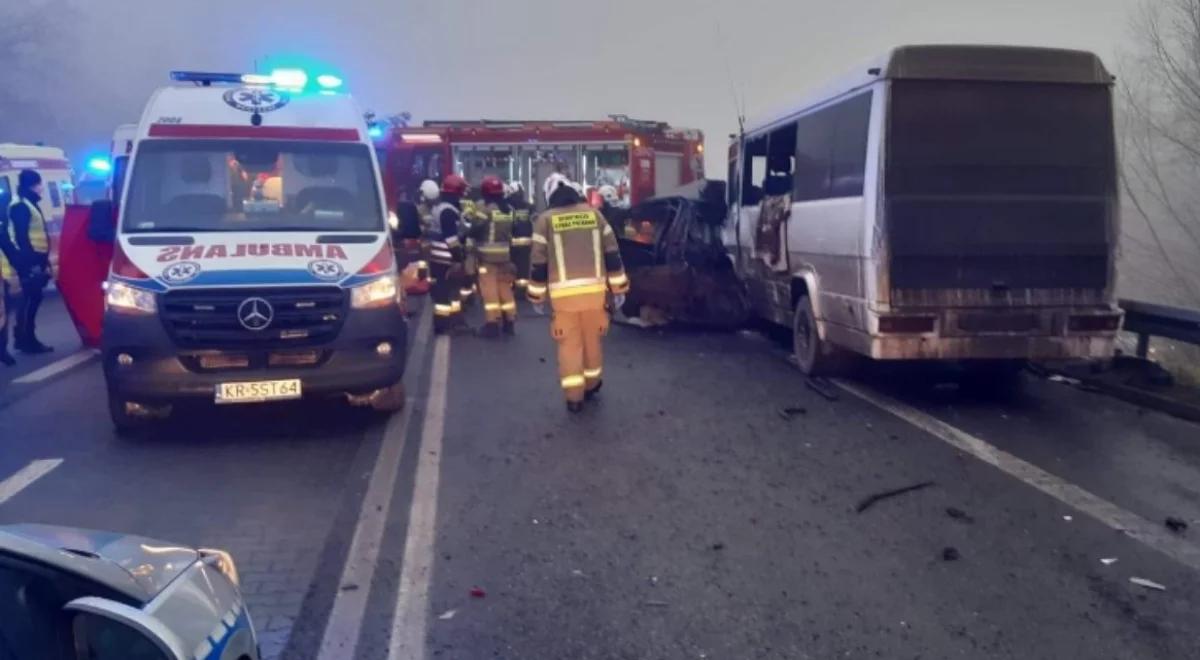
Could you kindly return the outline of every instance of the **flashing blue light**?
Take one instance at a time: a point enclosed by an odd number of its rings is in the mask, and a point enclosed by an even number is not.
[[[318,84],[323,88],[330,90],[340,88],[343,84],[343,80],[338,76],[330,74],[321,74],[316,79]]]
[[[112,168],[112,164],[107,158],[101,157],[93,157],[87,163],[87,169],[98,174],[107,174],[111,172]]]
[[[306,87],[308,80],[308,75],[305,71],[298,69],[274,69],[271,74],[271,79],[274,84],[282,88],[301,90]]]
[[[368,129],[368,136],[373,139],[375,139],[383,137],[384,133],[383,127],[379,125],[371,125]]]

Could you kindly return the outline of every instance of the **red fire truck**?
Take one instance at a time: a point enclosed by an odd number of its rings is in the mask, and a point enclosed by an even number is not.
[[[540,184],[552,173],[558,171],[583,184],[589,192],[603,185],[614,185],[629,206],[703,177],[704,138],[700,130],[674,128],[663,122],[634,120],[622,115],[613,115],[605,121],[533,121],[511,120],[427,121],[419,127],[372,128],[388,201],[392,209],[399,199],[416,200],[419,184],[426,179],[438,180],[455,171],[476,186],[486,175],[496,175],[505,181],[519,181],[539,208],[544,206]]]

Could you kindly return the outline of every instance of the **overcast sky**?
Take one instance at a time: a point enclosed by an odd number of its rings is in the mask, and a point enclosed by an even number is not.
[[[610,0],[585,3],[567,0],[435,0],[257,0],[61,0],[72,4],[70,13],[55,20],[62,30],[47,46],[64,49],[66,59],[41,75],[50,111],[22,119],[15,130],[0,123],[0,141],[37,139],[71,148],[77,161],[88,148],[104,148],[115,124],[137,120],[150,90],[164,83],[170,68],[248,71],[256,60],[297,58],[338,68],[362,104],[383,114],[408,109],[417,118],[599,118],[614,112],[703,129],[708,137],[709,172],[720,173],[728,135],[736,126],[731,78],[752,117],[796,97],[897,44],[930,42],[1005,43],[1093,49],[1113,68],[1129,34],[1129,17],[1138,0],[729,0],[709,3],[678,0]],[[39,61],[35,58],[21,58],[3,65],[21,67]],[[6,2],[0,8],[0,22],[14,9]],[[36,6],[53,0],[26,0],[22,7]]]

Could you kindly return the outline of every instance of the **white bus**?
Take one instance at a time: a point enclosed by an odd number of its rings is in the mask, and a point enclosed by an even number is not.
[[[758,316],[793,327],[797,362],[807,374],[835,373],[851,353],[880,360],[957,359],[985,374],[1012,374],[1024,360],[1110,356],[1122,317],[1114,299],[1118,204],[1111,75],[1092,53],[1040,48],[984,46],[908,46],[897,48],[800,103],[747,125],[730,149],[729,219],[725,238]]]

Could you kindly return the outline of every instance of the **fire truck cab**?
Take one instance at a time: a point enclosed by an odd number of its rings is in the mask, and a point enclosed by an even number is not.
[[[485,176],[494,175],[506,181],[519,182],[538,208],[545,206],[540,183],[553,172],[561,172],[582,183],[589,193],[603,185],[616,186],[626,207],[703,177],[703,134],[700,130],[674,128],[663,122],[634,120],[622,115],[614,115],[599,121],[540,121],[508,120],[426,121],[421,127],[395,127],[384,130],[376,126],[375,144],[383,172],[385,189],[390,208],[401,200],[417,201],[419,184],[426,179],[438,180],[451,173],[458,173],[476,186]]]

